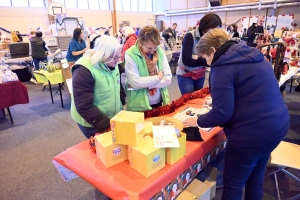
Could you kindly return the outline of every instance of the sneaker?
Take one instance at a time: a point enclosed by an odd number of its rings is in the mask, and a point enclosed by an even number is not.
[[[35,84],[39,84],[38,83],[35,79],[31,78],[30,81],[31,82]]]

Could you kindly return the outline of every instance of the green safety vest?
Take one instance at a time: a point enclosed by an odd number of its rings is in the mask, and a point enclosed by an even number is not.
[[[128,90],[128,85],[126,85],[127,103],[127,110],[132,111],[142,111],[151,110],[152,108],[149,103],[149,102],[147,94],[148,90],[147,88],[136,90]],[[137,66],[141,77],[145,77],[149,76],[149,72],[147,66],[145,58],[142,56],[138,47],[138,40],[135,45],[130,48],[126,51],[126,54],[132,58]],[[162,70],[163,60],[165,55],[163,49],[160,47],[158,47],[158,63],[157,61],[158,70],[160,71]],[[163,105],[165,105],[169,104],[170,100],[169,95],[167,88],[168,87],[160,88],[160,90],[162,95]],[[126,64],[126,59],[125,62]]]
[[[111,71],[102,63],[98,63],[100,64],[93,67],[90,61],[85,57],[81,57],[75,64],[81,65],[85,67],[90,71],[92,75],[95,80],[94,93],[94,97],[93,104],[104,114],[109,118],[114,117],[118,112],[122,110],[122,106],[120,98],[120,76],[119,71],[117,66],[115,70]],[[84,120],[77,111],[75,105],[74,98],[72,94],[71,109],[71,115],[74,120],[79,124],[85,127],[93,127],[89,123]]]

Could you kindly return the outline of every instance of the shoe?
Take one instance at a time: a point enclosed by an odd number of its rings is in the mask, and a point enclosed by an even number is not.
[[[30,81],[31,82],[35,84],[39,84],[38,83],[35,79],[31,78]]]

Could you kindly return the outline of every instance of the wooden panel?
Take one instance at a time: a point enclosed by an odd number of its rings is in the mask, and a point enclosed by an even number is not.
[[[206,14],[197,14],[193,15],[188,15],[187,24],[187,29],[188,27],[192,27],[196,26],[197,21],[200,20],[201,20],[201,18]]]
[[[238,32],[241,33],[243,32],[243,28],[244,28],[246,27],[242,27],[242,18],[244,17],[248,17],[250,13],[250,11],[249,10],[245,10],[243,11],[235,11],[227,12],[226,23],[226,27],[223,27],[227,29],[227,28],[230,24],[234,23],[239,20],[241,20],[237,23],[236,23],[238,27]],[[246,28],[248,28],[247,26]]]
[[[247,3],[251,3],[251,0],[223,0],[222,3],[223,4],[224,2],[224,6],[226,4],[236,4]]]
[[[171,10],[187,9],[188,8],[187,5],[187,0],[168,0],[172,2],[170,4]]]
[[[171,19],[171,26],[173,23],[177,23],[177,27],[176,31],[178,31],[178,33],[182,33],[183,29],[187,30],[185,29],[187,29],[186,25],[186,21],[187,17],[186,15],[184,16],[172,16]]]
[[[188,4],[188,8],[193,8],[206,7],[207,5],[207,1],[201,0],[203,1],[197,0],[187,0]]]
[[[167,10],[171,10],[170,0],[163,1],[161,0],[155,0],[156,2],[156,10],[157,12],[161,12]]]

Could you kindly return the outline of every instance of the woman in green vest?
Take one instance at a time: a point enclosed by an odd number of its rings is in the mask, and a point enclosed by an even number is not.
[[[160,35],[158,30],[152,26],[145,26],[140,31],[136,44],[127,50],[125,54],[125,71],[127,78],[126,88],[127,98],[127,110],[132,111],[144,111],[159,107],[160,106],[169,104],[169,96],[167,87],[171,82],[172,74],[166,57],[164,51],[160,46]]]
[[[110,119],[118,113],[122,108],[120,97],[120,76],[117,64],[120,59],[121,53],[121,48],[117,39],[110,36],[102,36],[96,40],[94,49],[89,50],[78,60],[72,68],[72,72],[73,76],[72,80],[73,88],[73,95],[71,105],[71,115],[85,136],[89,138],[97,133],[105,132],[110,126]]]

